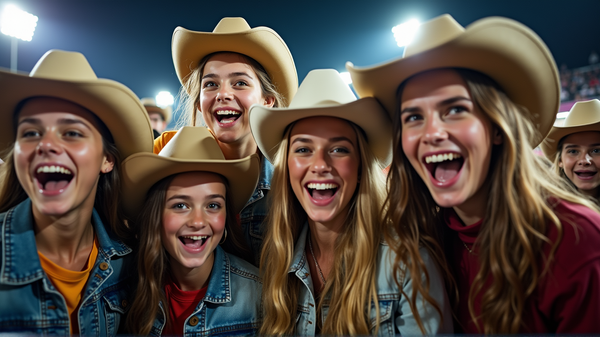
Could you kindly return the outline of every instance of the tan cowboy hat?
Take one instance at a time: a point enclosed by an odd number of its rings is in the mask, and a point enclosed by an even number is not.
[[[412,76],[425,71],[443,68],[466,68],[481,72],[495,80],[515,103],[525,107],[529,112],[529,116],[536,126],[540,134],[530,141],[534,147],[539,144],[551,128],[560,104],[560,86],[559,77],[555,62],[549,50],[542,40],[532,30],[520,23],[506,18],[494,17],[481,19],[464,28],[446,13],[422,24],[412,44],[405,46],[404,57],[379,65],[366,68],[358,68],[348,61],[346,66],[351,75],[354,88],[360,97],[376,97],[392,117],[396,112],[396,96],[399,85]]]
[[[170,122],[172,115],[172,108],[169,106],[162,108],[158,106],[155,99],[147,97],[140,100],[142,104],[145,108],[148,113],[148,114],[153,113],[157,113],[161,115],[163,119],[167,124]]]
[[[16,127],[15,117],[16,109],[22,101],[29,98],[42,96],[60,98],[80,105],[92,112],[107,126],[111,133],[122,159],[136,152],[152,152],[153,144],[153,134],[148,116],[136,95],[128,88],[122,84],[112,80],[98,78],[82,53],[55,50],[50,50],[42,56],[28,76],[4,71],[0,71],[0,104],[3,108],[0,113],[3,123],[0,123],[0,151],[13,145],[15,138]]]
[[[204,171],[216,173],[223,176],[227,179],[233,203],[233,207],[236,214],[240,212],[252,195],[257,184],[259,176],[259,157],[255,154],[239,160],[226,160],[217,142],[210,131],[204,127],[197,127],[187,126],[180,129],[158,155],[150,153],[139,153],[126,158],[122,165],[123,177],[123,204],[125,212],[132,217],[136,216],[143,204],[147,193],[154,184],[164,178],[179,173],[198,171]]]
[[[573,106],[564,122],[563,126],[554,126],[546,138],[541,144],[541,148],[547,158],[553,161],[558,150],[558,146],[561,139],[571,134],[588,131],[596,131],[600,132],[600,100],[594,98],[593,100],[577,102]]]
[[[297,89],[298,81],[294,60],[285,42],[275,31],[267,27],[260,27],[250,28],[246,20],[240,17],[226,17],[220,21],[212,32],[200,32],[188,30],[182,27],[177,27],[173,33],[172,42],[172,56],[177,75],[182,85],[187,76],[195,69],[199,62],[204,56],[217,52],[234,52],[248,56],[255,60],[264,67],[274,84],[278,92],[284,96],[287,102],[291,101]]]
[[[288,126],[292,123],[303,118],[319,116],[329,116],[344,119],[354,123],[363,129],[372,152],[384,167],[390,163],[392,158],[392,125],[390,119],[376,99],[372,98],[366,98],[357,100],[350,88],[335,69],[320,69],[309,72],[299,88],[297,93],[288,108],[270,108],[260,105],[254,105],[250,108],[249,117],[252,133],[260,150],[269,161],[273,162],[273,158]]]

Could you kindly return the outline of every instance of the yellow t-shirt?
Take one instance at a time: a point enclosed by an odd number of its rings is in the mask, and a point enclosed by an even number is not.
[[[78,325],[77,312],[81,299],[83,290],[92,269],[95,263],[98,253],[98,249],[96,240],[94,240],[92,250],[89,256],[87,265],[83,271],[74,271],[62,268],[51,261],[38,251],[39,258],[43,269],[54,286],[64,297],[69,312],[70,320],[70,330],[71,334],[76,334],[79,332]]]
[[[158,154],[170,140],[174,137],[177,132],[178,131],[165,131],[158,137],[154,140],[154,144],[153,151],[156,154]]]

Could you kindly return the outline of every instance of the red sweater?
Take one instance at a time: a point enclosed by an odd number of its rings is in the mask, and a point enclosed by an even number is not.
[[[561,201],[555,208],[555,213],[561,221],[563,229],[563,238],[555,252],[554,259],[550,267],[550,273],[539,279],[539,283],[533,294],[526,301],[524,311],[522,332],[537,333],[600,333],[600,214],[586,207]],[[481,227],[482,221],[466,228],[454,211],[446,211],[446,223],[457,235],[453,237],[451,247],[452,254],[449,261],[458,285],[459,295],[456,328],[457,332],[466,333],[480,333],[471,318],[468,308],[469,289],[479,269],[477,250],[473,245]],[[489,286],[489,281],[476,298],[474,305],[476,317],[481,313],[481,295]],[[555,225],[549,225],[546,235],[554,243],[558,237]],[[543,247],[544,256],[548,256],[551,245],[546,243]],[[543,262],[540,257],[539,263],[543,269]],[[472,252],[465,249],[465,244]],[[482,328],[482,321],[477,322]]]

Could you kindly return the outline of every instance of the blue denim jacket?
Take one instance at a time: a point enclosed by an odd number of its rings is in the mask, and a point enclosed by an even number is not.
[[[228,254],[218,245],[214,251],[215,256],[210,278],[205,296],[198,304],[191,316],[186,319],[183,329],[184,336],[210,336],[221,335],[225,336],[240,335],[255,335],[262,320],[260,299],[261,301],[262,284],[259,278],[257,268],[244,260]],[[150,334],[154,336],[160,336],[165,325],[165,312],[162,303]]]
[[[402,296],[393,278],[392,269],[395,257],[393,251],[385,243],[381,243],[379,251],[376,280],[376,286],[379,304],[380,322],[378,334],[382,336],[405,335],[418,335],[422,334],[410,308],[409,301],[406,297]],[[289,273],[299,278],[304,285],[300,290],[298,301],[295,335],[314,335],[316,330],[316,301],[313,290],[313,285],[305,251],[305,245],[309,231],[308,223],[304,225],[295,247],[293,261]],[[418,310],[427,334],[453,333],[453,325],[451,311],[443,280],[435,264],[431,259],[426,249],[421,249],[420,253],[427,267],[430,279],[430,295],[435,299],[442,310],[443,316],[443,322],[434,307],[427,303],[423,304],[423,298],[419,295],[416,302]],[[406,275],[402,280],[402,288],[409,297],[412,293],[412,285],[410,275]],[[372,334],[376,324],[376,314],[375,309],[371,309],[370,316]],[[321,322],[324,322],[329,308],[323,307]]]
[[[54,287],[41,267],[36,246],[31,201],[28,199],[0,216],[1,244],[0,259],[0,332],[26,332],[32,334],[49,334],[68,335],[70,331],[70,321],[67,306],[63,297]],[[127,293],[126,283],[131,261],[130,256],[124,257],[133,251],[120,241],[109,234],[102,223],[98,214],[94,209],[92,217],[92,223],[99,244],[97,258],[84,289],[78,312],[79,334],[102,336],[116,334],[128,303],[126,299]]]
[[[261,161],[260,174],[259,180],[256,188],[252,196],[246,204],[240,214],[241,226],[248,246],[251,250],[254,256],[254,262],[255,266],[259,266],[261,249],[265,231],[264,225],[264,221],[269,210],[269,206],[267,202],[267,194],[270,190],[271,186],[271,181],[273,174],[273,166],[264,156]]]

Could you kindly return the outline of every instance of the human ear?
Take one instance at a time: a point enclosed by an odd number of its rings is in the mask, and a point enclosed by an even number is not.
[[[275,104],[275,97],[271,96],[269,96],[264,99],[263,105],[270,108]]]
[[[101,173],[108,173],[112,171],[114,167],[114,159],[111,157],[113,156],[104,156],[103,159],[103,163],[101,167]]]

